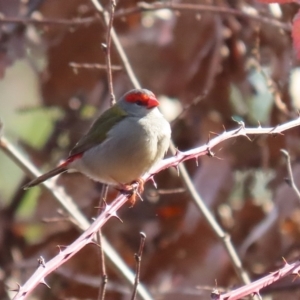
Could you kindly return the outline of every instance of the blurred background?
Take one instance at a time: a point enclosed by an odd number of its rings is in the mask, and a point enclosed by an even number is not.
[[[180,7],[169,9],[169,1],[159,1],[160,8],[165,5],[166,9],[155,9],[155,2],[150,10],[143,10],[137,0],[117,1],[114,27],[131,65],[142,87],[152,90],[160,100],[162,110],[172,125],[172,138],[178,150],[183,151],[204,144],[217,133],[239,127],[237,120],[243,120],[246,127],[275,126],[296,118],[300,103],[300,68],[292,46],[291,23],[299,7],[295,4],[268,5],[252,0],[204,0],[174,1],[174,4],[194,4],[202,7]],[[105,66],[105,55],[100,44],[106,42],[106,28],[102,18],[89,0],[60,1],[56,0],[0,0],[0,117],[4,127],[1,133],[43,172],[58,164],[87,130],[93,119],[110,106]],[[290,152],[296,184],[300,182],[300,150],[299,127],[280,135],[252,137],[252,142],[242,137],[230,140],[215,147],[215,157],[200,157],[197,163],[193,159],[185,164],[197,190],[223,229],[228,232],[244,266],[253,281],[279,268],[284,264],[282,257],[289,261],[299,260],[300,214],[299,200],[286,182],[286,161],[280,152],[281,147]],[[103,227],[103,233],[131,270],[135,268],[134,254],[138,250],[140,239],[139,232],[143,231],[147,236],[142,262],[141,281],[155,299],[209,299],[211,290],[217,285],[220,290],[233,288],[241,284],[224,247],[191,199],[175,169],[171,168],[160,173],[155,177],[158,189],[148,182],[143,195],[144,202],[138,201],[132,209],[128,203],[118,212],[123,223],[114,218]],[[37,267],[37,259],[41,254],[47,261],[58,253],[57,245],[68,245],[80,235],[79,231],[68,219],[49,192],[39,186],[24,192],[21,188],[29,179],[17,165],[0,150],[0,299],[9,299],[15,293],[10,291],[27,280]],[[31,299],[97,299],[100,282],[100,260],[97,247],[90,245],[45,279],[52,289],[42,286],[36,288]],[[79,174],[63,174],[58,181],[90,220],[96,216],[102,186]],[[105,299],[129,299],[131,288],[114,267],[107,263],[108,283]],[[260,292],[267,299],[296,299],[300,296],[299,282],[288,278]],[[116,49],[112,44],[113,83],[116,99],[133,87],[124,69]],[[110,189],[107,201],[113,200],[117,193]],[[102,5],[107,9],[110,3],[103,0]],[[85,68],[87,63],[93,68]]]

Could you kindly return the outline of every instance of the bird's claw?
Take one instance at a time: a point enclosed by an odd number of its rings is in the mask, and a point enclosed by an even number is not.
[[[144,189],[144,180],[140,178],[131,183],[130,185],[123,185],[119,188],[117,188],[118,191],[123,194],[126,195],[131,205],[131,207],[133,207],[136,201],[137,197],[138,197],[143,201],[141,194],[143,193]]]

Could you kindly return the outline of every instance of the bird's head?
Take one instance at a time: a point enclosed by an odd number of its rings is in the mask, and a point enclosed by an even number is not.
[[[133,89],[125,94],[120,100],[117,104],[128,113],[132,115],[141,116],[145,115],[152,111],[154,109],[159,105],[159,101],[156,98],[154,94],[150,91],[146,89]]]

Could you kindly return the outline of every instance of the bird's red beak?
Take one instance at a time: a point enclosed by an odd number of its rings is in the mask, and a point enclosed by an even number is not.
[[[159,106],[159,101],[154,97],[149,97],[147,103],[147,107],[148,109]]]

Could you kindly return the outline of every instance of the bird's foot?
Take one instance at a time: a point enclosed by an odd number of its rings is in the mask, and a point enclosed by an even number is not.
[[[144,189],[144,180],[140,178],[131,183],[130,185],[121,185],[121,187],[119,188],[117,188],[120,192],[121,193],[127,196],[128,199],[131,204],[131,207],[133,207],[136,201],[137,197],[138,197],[143,201],[141,194],[143,193]]]

